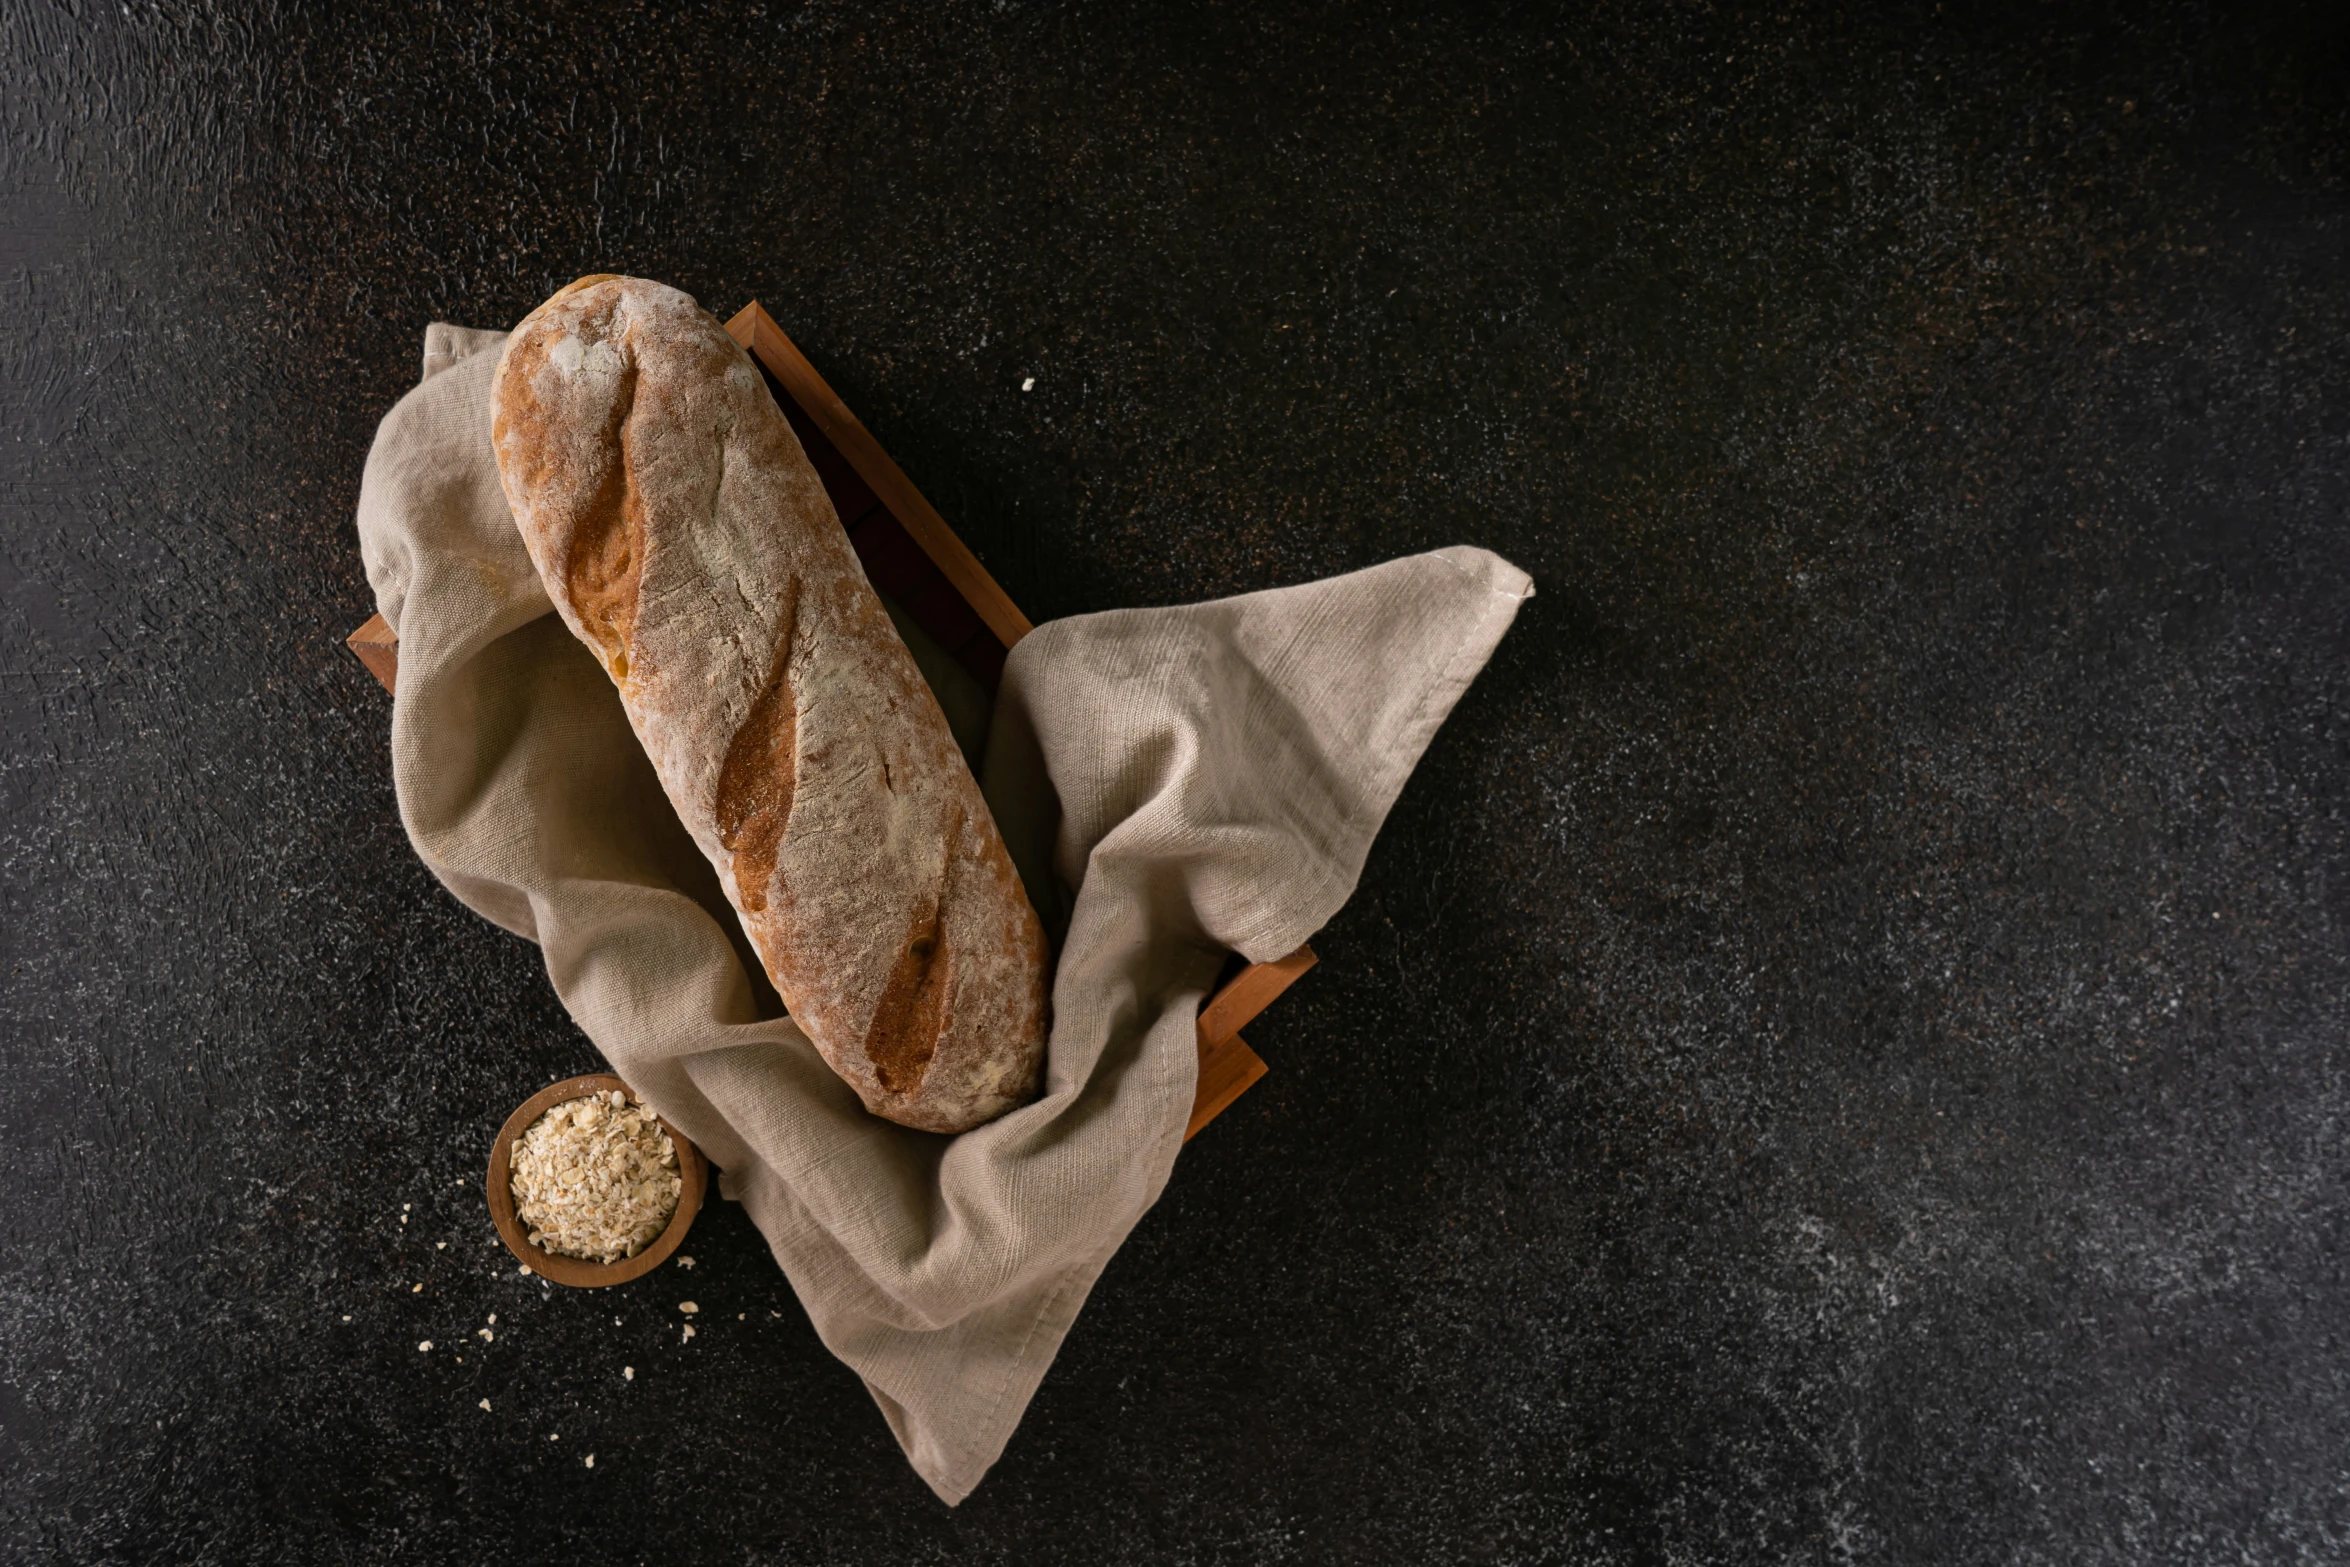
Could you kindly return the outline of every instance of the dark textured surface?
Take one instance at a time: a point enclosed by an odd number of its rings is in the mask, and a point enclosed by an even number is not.
[[[2200,10],[1620,8],[1561,23],[1518,13],[750,6],[593,24],[540,7],[31,4],[0,7],[0,1018],[0,1127],[14,1172],[0,1261],[0,1537],[8,1560],[77,1562],[2319,1562],[2350,1554],[2350,1357],[2345,1357],[2350,875],[2350,339],[2344,33],[2323,9],[2231,21]],[[385,700],[338,639],[369,607],[349,519],[373,422],[412,379],[426,320],[503,324],[580,271],[658,275],[725,309],[761,297],[1033,615],[1181,600],[1301,580],[1451,541],[1491,545],[1533,572],[1542,591],[1427,758],[1309,979],[1251,1032],[1274,1073],[1200,1140],[1107,1276],[992,1479],[954,1513],[922,1490],[856,1380],[825,1355],[740,1212],[714,1204],[677,1269],[607,1297],[548,1292],[501,1261],[475,1185],[486,1133],[531,1088],[594,1063],[524,946],[460,911],[410,856],[388,792]]]

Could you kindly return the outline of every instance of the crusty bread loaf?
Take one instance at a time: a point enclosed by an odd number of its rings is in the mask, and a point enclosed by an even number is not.
[[[606,666],[673,805],[710,860],[794,1020],[872,1112],[912,1127],[952,1133],[982,1123],[1034,1096],[1043,1052],[1046,948],[1041,927],[939,707],[866,578],[821,483],[749,357],[689,296],[657,283],[612,276],[582,279],[541,305],[512,333],[497,371],[493,436],[503,484],[530,553],[559,614]]]

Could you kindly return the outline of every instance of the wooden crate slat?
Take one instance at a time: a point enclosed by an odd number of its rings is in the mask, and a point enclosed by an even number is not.
[[[1034,628],[997,583],[764,310],[755,300],[727,323],[727,330],[782,384],[1008,649]]]
[[[1186,1143],[1266,1073],[1268,1067],[1236,1032],[1212,1045],[1202,1044],[1195,1100],[1185,1134]]]
[[[1319,959],[1310,946],[1302,946],[1284,958],[1247,967],[1211,999],[1200,1015],[1199,1030],[1203,1047],[1233,1035],[1260,1014]]]
[[[397,676],[397,635],[381,614],[373,615],[346,639],[346,644],[389,693],[394,690]]]

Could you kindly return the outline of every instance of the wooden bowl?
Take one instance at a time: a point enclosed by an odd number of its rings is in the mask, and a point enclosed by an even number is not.
[[[607,1264],[559,1255],[532,1244],[516,1213],[511,1188],[510,1151],[513,1143],[551,1106],[594,1093],[617,1090],[636,1102],[636,1097],[621,1078],[610,1074],[590,1074],[557,1082],[535,1094],[516,1109],[499,1130],[491,1152],[487,1185],[488,1202],[497,1232],[517,1258],[537,1274],[556,1283],[576,1287],[603,1287],[632,1281],[658,1267],[676,1251],[690,1229],[707,1190],[707,1163],[693,1143],[663,1118],[660,1122],[676,1148],[681,1186],[677,1208],[664,1231],[636,1255]]]

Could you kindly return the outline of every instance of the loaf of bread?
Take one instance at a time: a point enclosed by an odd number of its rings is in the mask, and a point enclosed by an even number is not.
[[[943,714],[866,577],[818,477],[749,356],[685,293],[643,279],[583,278],[542,304],[511,334],[495,377],[493,437],[502,481],[525,542],[558,613],[607,669],[671,802],[709,859],[794,1021],[872,1112],[914,1128],[955,1133],[1027,1102],[1037,1090],[1044,1040],[1046,946],[1041,926]]]

